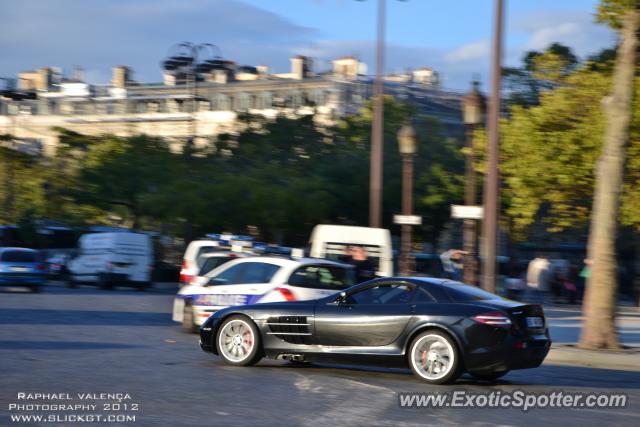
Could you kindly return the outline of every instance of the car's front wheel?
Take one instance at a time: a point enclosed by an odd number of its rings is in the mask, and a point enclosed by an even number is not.
[[[426,382],[433,384],[443,384],[455,381],[460,375],[460,357],[455,342],[446,334],[442,332],[434,330],[428,330],[416,336],[409,347],[408,360],[409,365],[414,374]]]
[[[238,315],[227,318],[219,329],[216,338],[216,342],[218,353],[224,360],[228,364],[239,366],[247,366],[257,363],[262,357],[260,349],[260,337],[258,329],[250,319],[244,316]]]

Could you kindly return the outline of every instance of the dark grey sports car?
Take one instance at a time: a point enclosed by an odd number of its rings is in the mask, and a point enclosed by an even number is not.
[[[408,365],[418,377],[430,383],[438,384],[454,381],[465,371],[480,379],[491,380],[505,375],[509,370],[538,367],[547,355],[551,343],[542,307],[508,300],[469,285],[442,279],[407,277],[378,278],[352,287],[341,293],[317,300],[259,304],[231,307],[216,312],[200,327],[201,349],[221,356],[229,364],[242,366],[254,364],[264,357],[304,362],[361,363],[380,364],[386,366]]]

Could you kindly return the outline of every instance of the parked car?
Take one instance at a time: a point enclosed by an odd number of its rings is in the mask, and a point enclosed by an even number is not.
[[[219,242],[208,239],[204,239],[202,240],[195,240],[190,242],[185,251],[179,277],[180,285],[188,284],[198,273],[202,265],[202,256],[209,253],[222,250],[220,247]]]
[[[184,330],[195,332],[200,324],[214,312],[228,306],[278,301],[288,301],[309,300],[325,296],[347,288],[354,283],[353,270],[351,266],[327,260],[318,259],[269,256],[251,256],[230,261],[216,268],[180,289],[174,301],[173,320],[182,324]]]
[[[151,238],[145,234],[126,232],[108,232],[106,233],[92,233],[83,235],[79,240],[78,256],[68,263],[69,279],[68,283],[70,287],[74,287],[79,283],[94,284],[104,289],[110,289],[117,285],[131,285],[142,291],[150,285],[153,265],[153,252]]]
[[[46,282],[47,271],[45,263],[42,260],[38,251],[26,248],[5,247],[0,249],[0,285],[5,286],[25,286],[35,293],[40,292],[41,288]]]
[[[371,280],[335,294],[315,300],[278,302],[267,304],[251,304],[218,310],[205,321],[200,330],[200,344],[203,350],[219,355],[228,364],[239,366],[255,364],[263,357],[298,361],[320,361],[340,363],[380,363],[386,366],[408,366],[418,378],[432,384],[452,383],[465,371],[482,380],[493,380],[506,374],[511,370],[538,367],[547,355],[551,342],[542,307],[508,300],[469,285],[442,279],[415,277],[390,277]]]

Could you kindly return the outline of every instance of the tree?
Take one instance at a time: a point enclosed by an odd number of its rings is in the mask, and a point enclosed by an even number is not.
[[[536,51],[528,51],[523,57],[523,67],[506,67],[502,69],[503,81],[509,104],[514,105],[531,106],[538,105],[542,94],[563,84],[565,79],[577,66],[578,60],[569,47],[558,43],[553,43],[542,52]]]
[[[588,250],[588,256],[593,264],[592,271],[587,283],[583,312],[585,319],[580,341],[581,348],[596,349],[600,348],[617,349],[619,345],[615,324],[617,278],[617,267],[615,246],[619,211],[620,195],[622,190],[626,153],[631,119],[638,44],[637,32],[640,28],[640,2],[633,0],[603,0],[600,9],[600,19],[606,20],[620,30],[620,41],[616,56],[611,93],[603,105],[606,121],[603,144],[603,149],[596,168],[596,182]]]

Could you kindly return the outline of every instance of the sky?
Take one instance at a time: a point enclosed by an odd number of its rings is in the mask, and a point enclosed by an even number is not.
[[[329,69],[331,60],[344,55],[355,55],[368,65],[368,73],[373,74],[377,0],[0,0],[0,77],[13,77],[20,71],[47,66],[61,66],[68,75],[76,65],[82,67],[86,80],[92,83],[108,83],[114,65],[130,65],[134,71],[134,79],[143,82],[157,82],[162,80],[160,64],[171,52],[171,47],[182,41],[216,44],[224,58],[248,65],[266,64],[275,72],[289,72],[289,57],[298,54],[313,56],[315,72]],[[494,0],[387,0],[386,51],[386,72],[399,72],[409,68],[428,66],[441,73],[444,87],[464,90],[476,74],[484,84],[488,81]],[[526,51],[543,49],[554,41],[569,45],[581,59],[615,44],[615,34],[605,25],[595,23],[594,14],[597,4],[596,0],[506,0],[504,60],[506,65],[517,66]]]

